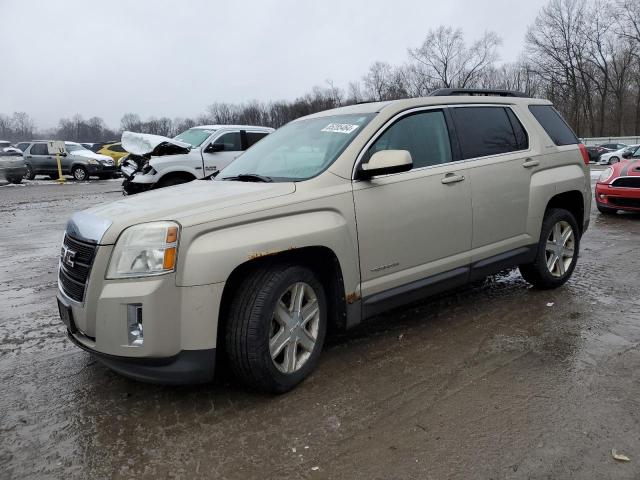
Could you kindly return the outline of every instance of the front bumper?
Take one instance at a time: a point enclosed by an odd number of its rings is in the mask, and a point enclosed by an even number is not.
[[[122,184],[123,195],[131,195],[142,192],[146,191],[151,190],[154,184],[148,183],[140,183],[132,181],[133,177],[129,178],[125,177]]]
[[[597,183],[595,190],[595,199],[598,205],[619,210],[631,211],[636,212],[640,211],[640,188],[613,187],[607,184]]]
[[[124,376],[135,380],[152,383],[168,385],[178,385],[204,383],[212,380],[214,376],[216,353],[216,349],[188,350],[182,350],[177,354],[170,357],[156,358],[125,357],[106,354],[92,349],[79,341],[71,331],[67,328],[67,334],[70,340],[79,347],[88,352],[107,367]]]
[[[106,280],[104,273],[107,269],[112,250],[111,245],[102,245],[97,247],[82,299],[78,302],[68,296],[59,280],[57,296],[62,320],[76,344],[95,355],[102,363],[126,376],[149,382],[175,384],[204,382],[212,379],[215,363],[213,357],[217,345],[218,317],[224,285],[220,283],[183,287],[177,285],[175,274],[117,280]],[[132,345],[129,336],[128,309],[130,305],[140,306],[144,337],[142,345]]]

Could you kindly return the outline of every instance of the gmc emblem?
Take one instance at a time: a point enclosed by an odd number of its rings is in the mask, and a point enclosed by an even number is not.
[[[72,268],[75,264],[74,259],[75,261],[75,258],[76,252],[70,249],[63,245],[61,249],[61,262],[68,267]]]

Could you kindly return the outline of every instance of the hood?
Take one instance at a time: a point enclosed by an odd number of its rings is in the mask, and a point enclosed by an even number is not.
[[[611,181],[620,176],[640,176],[640,160],[636,159],[631,159],[627,160],[623,160],[611,166],[610,168],[613,168],[614,174],[611,178]]]
[[[187,218],[204,212],[211,212],[211,220],[224,216],[224,209],[258,202],[271,198],[295,193],[295,186],[294,182],[280,183],[258,183],[227,181],[215,181],[197,180],[190,183],[154,190],[91,208],[80,213],[86,222],[88,217],[93,217],[96,224],[110,224],[111,226],[103,237],[93,239],[102,244],[113,244],[123,229],[134,224],[160,220],[176,220],[184,226],[188,226]]]
[[[84,151],[77,153],[71,152],[70,155],[74,157],[93,159],[100,161],[105,161],[112,160],[112,158],[106,155],[96,153],[89,151]]]
[[[191,145],[180,141],[157,135],[139,133],[124,131],[121,140],[123,148],[130,153],[140,156],[148,154],[154,156],[173,154],[187,153],[192,149]]]

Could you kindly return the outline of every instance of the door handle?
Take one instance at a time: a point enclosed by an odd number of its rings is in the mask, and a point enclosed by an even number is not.
[[[441,184],[451,184],[463,181],[466,179],[463,175],[459,175],[451,173],[447,173],[441,180]]]
[[[537,160],[534,160],[528,157],[522,165],[525,168],[531,168],[539,165],[541,163]]]

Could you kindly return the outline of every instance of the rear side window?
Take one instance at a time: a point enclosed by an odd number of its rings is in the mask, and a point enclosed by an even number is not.
[[[34,155],[47,155],[48,153],[48,149],[46,144],[44,143],[35,143],[31,148],[30,153]]]
[[[454,119],[458,138],[462,152],[462,158],[466,159],[506,153],[526,149],[528,144],[526,132],[511,110],[503,107],[459,107],[451,109]]]
[[[268,135],[268,133],[258,132],[248,132],[246,133],[247,137],[247,148],[249,148],[260,140]]]
[[[533,115],[553,141],[555,145],[561,146],[566,145],[571,145],[579,143],[578,139],[574,133],[557,111],[550,105],[529,105],[529,109]]]
[[[366,159],[376,152],[383,150],[408,150],[411,154],[414,169],[422,167],[450,162],[452,158],[450,142],[447,126],[443,112],[438,110],[412,114],[402,118],[396,122],[381,135],[368,150]]]

